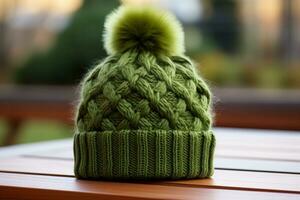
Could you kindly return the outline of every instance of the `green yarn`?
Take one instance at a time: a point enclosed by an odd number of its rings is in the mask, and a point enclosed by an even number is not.
[[[154,54],[177,55],[184,53],[184,35],[180,25],[173,15],[164,11],[150,7],[142,7],[122,6],[110,14],[107,18],[105,25],[104,40],[104,44],[106,51],[110,54],[121,53],[130,49],[135,49],[138,51],[148,51]]]
[[[213,173],[213,159],[215,143],[215,138],[211,132],[178,131],[158,130],[122,130],[118,131],[88,132],[75,133],[74,144],[76,145],[75,152],[75,175],[79,178],[87,178],[94,179],[98,178],[107,179],[138,179],[142,180],[161,179],[174,179],[210,177]]]
[[[78,131],[95,131],[137,129],[149,130],[153,129],[168,130],[195,130],[193,131],[209,130],[211,126],[210,105],[210,94],[208,88],[204,82],[200,80],[194,71],[192,64],[189,60],[183,57],[166,57],[164,56],[156,57],[149,53],[126,52],[126,53],[109,57],[91,71],[85,80],[82,86],[81,102],[78,113],[77,120],[77,125]]]
[[[74,169],[76,177],[82,178],[131,179],[164,179],[197,178],[210,177],[213,173],[213,156],[215,144],[215,138],[211,131],[212,122],[211,111],[211,95],[208,87],[196,72],[192,62],[187,58],[181,55],[170,56],[164,51],[153,52],[153,48],[141,50],[135,46],[121,52],[110,55],[88,73],[82,83],[81,96],[76,118],[76,133],[74,139],[74,152],[75,160]]]

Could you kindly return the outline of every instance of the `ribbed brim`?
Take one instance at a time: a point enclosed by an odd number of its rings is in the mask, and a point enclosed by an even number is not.
[[[215,138],[211,131],[205,132],[184,131],[146,130],[121,130],[119,131],[87,132],[76,133],[74,139],[75,175],[79,178],[128,179],[173,179],[196,178],[203,178],[212,176],[213,172],[213,157],[215,146]]]

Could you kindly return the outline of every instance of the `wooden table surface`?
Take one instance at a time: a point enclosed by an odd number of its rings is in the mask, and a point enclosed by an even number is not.
[[[269,199],[275,200],[280,199],[300,199],[300,132],[275,131],[243,129],[215,128],[215,132],[217,139],[217,145],[215,163],[215,175],[209,179],[202,179],[171,181],[139,182],[118,182],[77,180],[73,174],[72,140],[70,139],[0,148],[0,199],[72,199],[78,199],[82,200],[89,199],[206,199],[211,200],[220,199],[224,200],[229,199],[250,200]]]

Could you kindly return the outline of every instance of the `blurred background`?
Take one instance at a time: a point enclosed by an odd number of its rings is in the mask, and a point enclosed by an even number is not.
[[[177,0],[124,0],[123,3],[132,4],[142,4],[151,3],[169,10],[175,14],[184,26],[187,54],[197,63],[198,71],[207,81],[213,89],[214,95],[215,126],[254,128],[300,130],[300,0],[187,0],[183,1]],[[73,133],[72,123],[74,106],[77,98],[77,91],[76,86],[84,74],[93,64],[106,56],[102,41],[103,25],[106,15],[122,2],[115,0],[0,0],[0,144],[5,145],[71,137]]]

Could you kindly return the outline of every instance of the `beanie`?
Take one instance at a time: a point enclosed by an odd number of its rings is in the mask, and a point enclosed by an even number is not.
[[[143,7],[121,6],[106,18],[104,37],[104,46],[108,54],[105,59],[88,72],[81,84],[80,102],[78,106],[75,125],[74,148],[74,171],[77,178],[96,179],[140,179],[144,180],[163,179],[178,179],[211,177],[213,173],[213,158],[215,146],[215,138],[211,130],[212,123],[211,110],[211,96],[209,88],[197,73],[193,64],[184,54],[184,38],[182,27],[172,14],[157,8]]]

